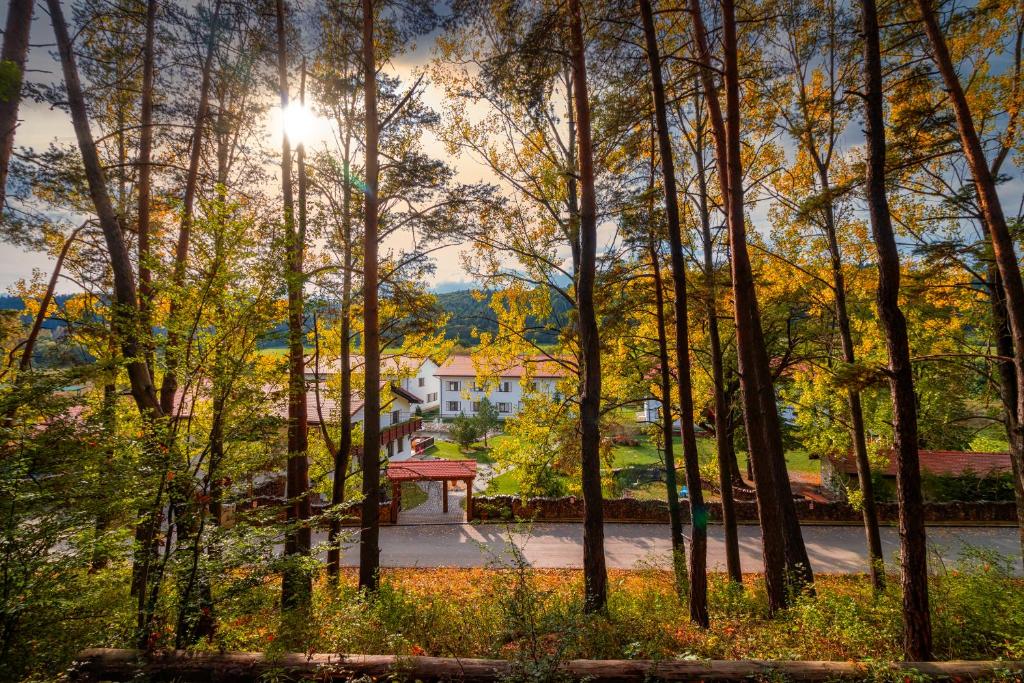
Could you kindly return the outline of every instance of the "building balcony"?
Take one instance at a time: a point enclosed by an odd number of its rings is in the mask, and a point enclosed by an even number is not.
[[[422,418],[408,413],[403,413],[398,415],[382,415],[381,420],[381,427],[380,444],[384,445],[401,437],[412,435],[422,429]]]

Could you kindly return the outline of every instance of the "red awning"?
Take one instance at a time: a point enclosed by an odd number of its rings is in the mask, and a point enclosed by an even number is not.
[[[386,473],[389,480],[393,482],[416,481],[430,481],[468,479],[475,477],[477,464],[475,460],[407,460],[409,461],[393,462],[389,463]]]

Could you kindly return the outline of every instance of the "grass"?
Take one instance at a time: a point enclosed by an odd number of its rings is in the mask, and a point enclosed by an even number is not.
[[[460,460],[472,459],[484,464],[494,464],[495,460],[492,454],[494,446],[509,438],[503,435],[497,435],[489,438],[486,447],[481,440],[473,444],[464,452],[456,442],[436,440],[434,446],[426,451],[430,455],[441,459]]]
[[[401,504],[403,510],[410,510],[424,503],[428,498],[428,494],[414,482],[406,482],[401,484]]]
[[[488,495],[514,495],[518,493],[520,484],[518,475],[513,469],[497,476],[490,481],[486,493]]]
[[[676,599],[671,572],[650,568],[609,571],[610,595],[607,615],[585,615],[582,611],[583,579],[580,570],[538,570],[523,567],[498,569],[383,569],[382,590],[371,602],[357,592],[354,570],[346,570],[336,591],[318,581],[311,616],[293,631],[278,619],[279,583],[268,581],[264,590],[220,617],[229,625],[198,647],[208,650],[282,650],[522,659],[526,666],[536,666],[545,655],[560,658],[630,659],[737,658],[857,661],[890,661],[902,659],[899,578],[891,574],[887,591],[876,599],[865,576],[817,576],[815,596],[797,596],[790,608],[769,619],[761,581],[756,575],[745,575],[744,590],[738,590],[717,573],[710,575],[709,598],[711,628],[704,630],[690,624],[686,604]],[[980,556],[931,579],[936,655],[938,659],[1020,658],[1024,651],[1024,584]],[[543,674],[529,680],[550,680]]]
[[[687,605],[676,597],[673,574],[647,565],[631,570],[609,570],[609,603],[605,614],[587,615],[582,610],[583,580],[581,570],[494,566],[488,568],[382,569],[380,590],[370,598],[358,590],[356,569],[344,568],[335,587],[318,571],[310,610],[283,617],[280,611],[280,576],[265,565],[248,563],[211,575],[211,613],[218,623],[212,636],[197,643],[191,651],[309,652],[501,658],[514,660],[537,675],[514,680],[555,680],[550,672],[532,668],[573,658],[618,659],[779,659],[883,662],[901,659],[901,600],[899,576],[890,574],[886,591],[875,598],[866,575],[817,575],[814,595],[796,595],[790,607],[769,618],[761,577],[748,573],[741,590],[715,571],[709,575],[710,628],[702,629],[690,624]],[[48,604],[42,612],[25,614],[5,663],[10,680],[59,680],[78,651],[91,647],[134,648],[136,615],[130,591],[130,562],[123,560],[93,574],[86,569],[68,578],[76,584],[59,611]],[[936,659],[1024,659],[1024,579],[1011,577],[1008,559],[970,550],[955,567],[937,566],[929,584]],[[175,606],[173,584],[159,603],[152,648],[157,652],[174,649]],[[880,683],[905,681],[867,671],[864,679]]]
[[[615,446],[612,451],[612,468],[618,471],[618,480],[621,486],[619,495],[627,495],[634,498],[664,500],[666,495],[664,482],[650,480],[653,468],[663,468],[662,456],[653,443],[643,437],[637,446]],[[437,456],[452,459],[474,458],[481,462],[494,462],[488,449],[484,449],[482,443],[475,444],[470,452],[461,452],[456,444],[448,442],[438,442]],[[786,455],[788,469],[795,474],[818,474],[820,461],[811,459],[805,449],[792,449]],[[487,491],[487,495],[516,495],[519,491],[519,480],[513,470],[493,479]],[[716,447],[713,438],[699,437],[697,443],[699,456],[702,463],[713,462],[716,457]],[[682,468],[682,452],[681,437],[673,438],[677,467]],[[740,469],[746,471],[746,452],[738,452]],[[493,442],[506,437],[500,436],[490,440]],[[611,491],[605,491],[606,495],[617,495]]]

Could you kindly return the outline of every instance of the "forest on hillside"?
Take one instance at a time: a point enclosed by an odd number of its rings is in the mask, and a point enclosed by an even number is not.
[[[8,0],[0,66],[0,240],[11,279],[0,328],[0,679],[53,679],[86,646],[126,647],[143,653],[256,651],[498,657],[515,663],[512,680],[554,680],[571,657],[684,661],[713,657],[911,661],[1024,658],[1020,565],[1024,544],[1024,286],[1018,253],[1024,224],[1024,4],[1002,0],[367,0]],[[471,346],[475,381],[448,390],[491,419],[476,439],[441,438],[481,420],[463,415],[438,428],[433,458],[474,459],[491,492],[554,497],[580,508],[578,571],[536,572],[510,542],[500,567],[406,572],[387,567],[388,522],[403,490],[387,474],[393,439],[401,452],[424,422],[398,381],[413,378],[421,360],[444,358]],[[933,555],[924,454],[951,451],[967,462],[982,451],[1006,466],[960,470],[953,509],[971,509],[996,488],[1017,504],[1012,556],[965,545],[956,568]],[[665,552],[623,574],[609,566],[604,509],[638,461],[651,476],[642,489],[665,511]],[[863,530],[851,576],[816,572],[801,517],[823,487],[818,462],[848,464],[835,501]],[[892,495],[899,553],[886,555],[878,506]],[[511,367],[520,396],[492,404],[475,395],[504,386]],[[474,282],[479,291],[434,292],[444,281]],[[901,669],[880,668],[874,679],[905,680]],[[48,257],[47,270],[29,270],[27,255]]]

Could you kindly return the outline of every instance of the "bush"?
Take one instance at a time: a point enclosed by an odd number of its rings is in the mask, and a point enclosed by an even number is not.
[[[450,435],[460,447],[463,451],[467,449],[480,438],[480,431],[478,421],[461,413],[452,421],[449,431]]]

